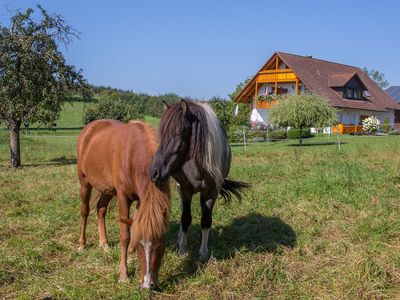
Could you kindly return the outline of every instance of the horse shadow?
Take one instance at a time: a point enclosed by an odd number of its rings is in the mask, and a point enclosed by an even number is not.
[[[265,216],[258,213],[249,213],[248,215],[235,219],[228,226],[213,225],[209,239],[209,251],[213,259],[220,260],[232,259],[238,251],[244,252],[263,253],[261,252],[274,253],[281,247],[292,248],[296,247],[296,235],[292,227],[284,222],[279,217]],[[179,279],[193,276],[205,266],[207,262],[200,261],[198,252],[201,244],[201,229],[198,224],[194,224],[189,228],[188,237],[188,254],[178,268],[179,272],[167,280],[162,286],[167,285],[179,281]],[[166,238],[168,247],[176,252],[176,242],[180,226],[180,223],[173,221],[170,225]]]

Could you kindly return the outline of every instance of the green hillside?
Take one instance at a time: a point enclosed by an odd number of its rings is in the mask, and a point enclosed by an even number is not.
[[[91,103],[85,103],[81,101],[73,101],[75,102],[67,103],[65,104],[62,110],[60,119],[56,122],[58,128],[74,128],[81,127],[84,125],[82,120],[83,112],[85,106],[91,105]]]
[[[74,101],[64,104],[61,114],[60,119],[55,123],[57,124],[56,128],[56,132],[67,130],[76,130],[82,128],[84,125],[83,118],[82,118],[85,107],[92,105],[93,102]],[[159,122],[159,118],[150,116],[145,116],[145,121],[149,123],[154,127],[158,127]],[[31,126],[31,128],[35,130],[38,126]]]

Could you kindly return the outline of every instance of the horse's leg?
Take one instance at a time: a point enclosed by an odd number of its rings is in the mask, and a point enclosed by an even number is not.
[[[187,235],[188,229],[192,221],[191,208],[191,203],[193,194],[190,192],[182,188],[182,185],[179,189],[181,198],[181,225],[178,237],[178,254],[182,255],[186,255],[187,253]]]
[[[201,221],[202,239],[200,248],[199,252],[201,260],[202,259],[207,259],[208,253],[208,241],[209,233],[212,223],[212,211],[217,195],[213,195],[213,196],[201,194],[200,197],[201,206],[202,214]]]
[[[85,236],[87,221],[90,209],[89,204],[92,188],[89,184],[86,185],[81,183],[80,189],[81,203],[81,226],[79,242],[80,246],[79,245],[78,251],[83,251],[86,243],[86,239]]]
[[[127,273],[127,251],[130,240],[130,226],[122,222],[119,222],[120,232],[120,256],[119,277],[119,281],[124,282],[128,280]],[[129,219],[129,210],[131,202],[125,193],[121,191],[117,192],[118,205],[119,215],[120,219]]]
[[[106,230],[106,224],[105,219],[108,205],[112,197],[111,195],[107,195],[102,193],[97,203],[97,213],[98,225],[99,239],[100,243],[99,244],[101,248],[105,251],[109,250],[109,248]]]

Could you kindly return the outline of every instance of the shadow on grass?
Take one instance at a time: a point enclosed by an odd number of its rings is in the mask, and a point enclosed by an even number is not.
[[[38,131],[57,132],[59,130],[67,131],[71,130],[72,131],[79,130],[83,129],[84,126],[78,126],[76,127],[62,127],[46,128],[36,127],[28,128],[29,131]],[[25,128],[22,129],[25,130]]]
[[[237,249],[243,252],[249,252],[260,253],[264,252],[273,253],[281,246],[293,249],[296,245],[296,235],[291,226],[285,223],[278,217],[269,217],[256,213],[252,213],[234,220],[228,226],[213,226],[210,232],[209,245],[209,251],[216,260],[225,260],[234,257]],[[179,272],[162,283],[161,288],[167,286],[184,278],[192,276],[203,268],[206,263],[200,261],[198,253],[201,241],[201,231],[200,226],[196,224],[189,227],[188,242],[188,250],[189,254],[178,268]],[[167,245],[175,250],[176,246],[176,241],[180,226],[176,221],[170,224],[167,236]]]
[[[22,168],[23,167],[34,167],[53,166],[72,165],[73,165],[77,163],[77,161],[75,158],[71,159],[70,159],[63,156],[61,157],[55,158],[49,161],[45,162],[23,164]]]
[[[285,146],[294,147],[301,147],[318,146],[323,146],[336,145],[339,143],[335,142],[321,142],[319,143],[308,143],[298,144],[300,143],[294,144],[289,144]],[[349,144],[346,142],[340,142],[340,145]]]

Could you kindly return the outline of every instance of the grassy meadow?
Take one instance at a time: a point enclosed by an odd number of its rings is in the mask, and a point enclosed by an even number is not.
[[[240,203],[235,201],[229,204],[217,203],[214,210],[214,222],[210,237],[210,261],[203,263],[198,260],[200,241],[200,213],[198,196],[193,199],[193,224],[189,231],[189,256],[181,257],[176,254],[175,243],[179,226],[179,199],[174,187],[172,203],[173,209],[167,239],[168,246],[160,273],[160,292],[141,291],[139,287],[139,267],[137,259],[130,264],[130,283],[118,283],[117,274],[119,258],[117,209],[113,209],[108,213],[107,222],[111,250],[106,253],[99,249],[95,213],[91,212],[87,234],[89,247],[82,254],[77,251],[80,220],[80,201],[75,162],[75,146],[78,130],[56,130],[56,133],[23,135],[21,148],[24,167],[14,170],[8,167],[8,137],[6,131],[0,131],[0,253],[0,299],[145,299],[268,299],[400,299],[400,136],[370,137],[342,136],[341,151],[335,143],[337,137],[319,136],[305,141],[304,147],[298,147],[295,141],[250,144],[245,151],[242,145],[232,145],[233,159],[230,177],[252,183],[252,188]],[[157,119],[150,119],[151,124],[157,125]],[[76,127],[67,122],[62,127]]]

